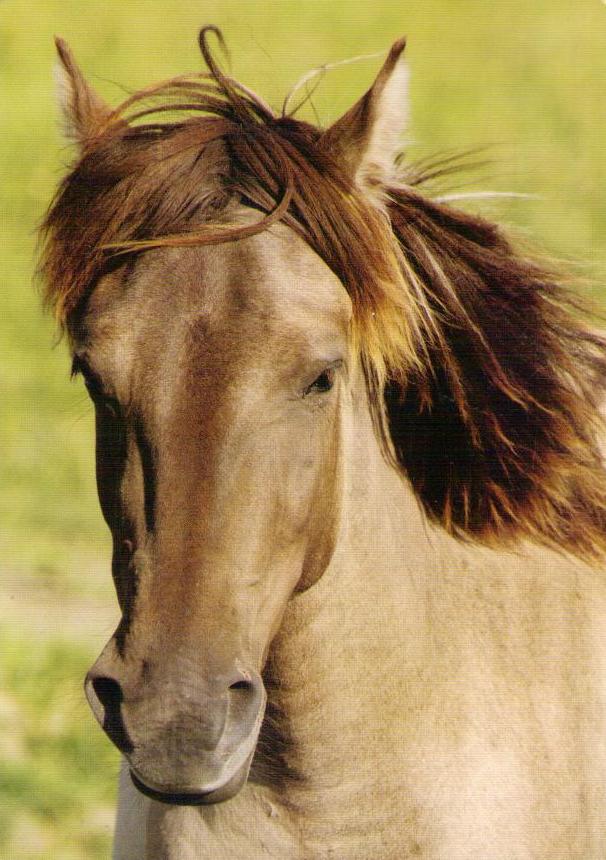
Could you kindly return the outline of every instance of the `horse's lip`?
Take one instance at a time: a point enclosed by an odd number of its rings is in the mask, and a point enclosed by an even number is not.
[[[221,798],[214,798],[218,794],[218,790],[214,789],[207,792],[173,792],[152,788],[137,776],[135,772],[131,769],[130,773],[132,782],[139,791],[150,798],[163,803],[171,805],[198,805],[211,804],[219,801]]]
[[[234,796],[246,782],[253,757],[251,753],[241,766],[224,781],[218,781],[202,790],[179,788],[172,790],[151,785],[138,774],[131,765],[130,774],[133,784],[140,792],[154,800],[171,805],[188,805],[192,806],[207,805],[223,802]]]

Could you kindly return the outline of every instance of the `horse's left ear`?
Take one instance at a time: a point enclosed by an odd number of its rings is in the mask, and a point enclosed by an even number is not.
[[[321,145],[339,161],[344,163],[358,186],[367,189],[388,186],[395,173],[395,157],[399,150],[402,134],[406,126],[408,117],[408,70],[402,59],[406,41],[401,39],[394,43],[385,62],[372,86],[360,100],[325,132],[321,139]]]
[[[56,76],[65,135],[83,147],[106,128],[112,112],[110,108],[87,82],[76,62],[68,45],[63,39],[56,37],[55,42],[58,55]]]

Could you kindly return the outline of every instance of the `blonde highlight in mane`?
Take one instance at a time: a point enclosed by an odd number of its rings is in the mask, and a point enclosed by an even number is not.
[[[428,515],[459,537],[493,541],[526,536],[589,557],[596,557],[606,549],[606,490],[597,437],[603,431],[598,409],[606,375],[606,343],[577,320],[573,303],[552,272],[518,255],[494,225],[422,196],[414,179],[384,190],[381,207],[363,192],[324,144],[321,130],[292,116],[276,115],[264,101],[222,72],[206,42],[213,28],[205,28],[199,40],[209,73],[172,79],[133,94],[111,114],[60,187],[42,228],[45,242],[41,268],[46,282],[46,300],[69,331],[101,276],[128,256],[156,248],[238,241],[283,221],[304,239],[341,280],[353,303],[352,341],[367,377],[370,405],[387,454],[406,473]],[[233,221],[235,205],[259,211],[255,223]]]

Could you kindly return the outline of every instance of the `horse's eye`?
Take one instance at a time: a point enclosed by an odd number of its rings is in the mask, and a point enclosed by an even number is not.
[[[118,418],[121,412],[120,405],[117,399],[104,393],[101,381],[98,376],[91,371],[87,366],[82,363],[77,367],[77,372],[81,373],[83,377],[85,386],[94,404],[97,411],[102,415],[113,418]]]
[[[327,368],[317,377],[311,385],[307,387],[304,393],[306,396],[313,393],[325,393],[329,391],[333,388],[335,379],[335,368]]]
[[[120,406],[117,400],[110,397],[102,396],[94,398],[95,407],[104,415],[115,419],[119,417],[120,413]]]

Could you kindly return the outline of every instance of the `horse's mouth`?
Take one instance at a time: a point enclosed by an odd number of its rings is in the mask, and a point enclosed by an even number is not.
[[[213,785],[206,790],[174,791],[152,787],[140,778],[131,767],[130,773],[133,784],[141,793],[152,799],[168,805],[191,806],[209,805],[223,802],[235,796],[246,782],[250,766],[250,759],[224,783]]]

